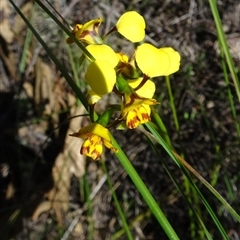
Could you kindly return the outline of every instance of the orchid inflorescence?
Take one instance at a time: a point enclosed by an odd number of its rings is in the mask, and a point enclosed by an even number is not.
[[[121,52],[116,53],[112,48],[103,42],[109,34],[116,31],[133,43],[142,42],[145,36],[145,29],[146,25],[143,17],[135,11],[130,11],[123,14],[119,19],[116,24],[105,36],[101,37],[98,30],[102,22],[102,18],[95,19],[83,24],[76,24],[72,32],[76,39],[85,44],[88,52],[92,55],[92,59],[87,56],[89,63],[85,76],[85,79],[90,88],[88,95],[88,100],[90,108],[90,116],[93,123],[87,126],[82,128],[77,132],[70,135],[72,136],[86,139],[81,148],[80,153],[88,156],[95,160],[100,158],[104,145],[115,152],[117,151],[112,142],[111,135],[108,129],[111,127],[120,125],[132,129],[136,128],[142,124],[151,121],[150,115],[151,113],[151,105],[159,104],[153,97],[156,88],[152,78],[160,76],[167,76],[179,70],[180,62],[180,57],[179,53],[170,47],[162,48],[158,48],[148,43],[139,44],[130,58],[125,54]],[[117,109],[115,106],[106,110],[96,121],[94,121],[93,110],[96,103],[105,95],[112,92],[116,93],[121,99],[121,103]],[[115,110],[120,112],[119,117],[109,124],[110,119]],[[74,42],[70,37],[66,40],[69,45]]]

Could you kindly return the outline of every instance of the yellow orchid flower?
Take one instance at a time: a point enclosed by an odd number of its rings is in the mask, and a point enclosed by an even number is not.
[[[115,68],[116,67],[119,61],[119,59],[118,57],[112,48],[107,45],[103,44],[101,45],[88,45],[86,48],[95,59],[96,60],[104,60],[110,62],[113,68]]]
[[[102,40],[100,36],[99,37],[98,29],[102,21],[102,18],[98,18],[90,21],[84,24],[76,24],[73,30],[72,29],[72,33],[78,40],[83,42],[87,44],[102,44]],[[70,37],[65,41],[69,44],[73,43],[73,41]]]
[[[180,56],[178,52],[173,49],[169,47],[165,48],[159,48],[159,49],[150,44],[146,43],[144,43],[137,48],[136,53],[136,61],[138,66],[142,72],[150,78],[160,76],[167,76],[179,70],[180,62]]]
[[[145,84],[141,88],[134,92],[138,93],[136,94],[139,96],[147,98],[152,98],[155,92],[156,88],[155,83],[153,81],[149,80],[147,80]],[[127,81],[128,83],[133,89],[137,87],[141,83],[142,79],[143,78],[139,78],[135,80],[129,80]]]
[[[154,99],[150,99],[154,95],[155,89],[155,84],[150,80],[148,80],[140,89],[135,92],[132,89],[131,94],[127,93],[124,94],[123,102],[122,107],[122,118],[126,119],[126,124],[128,128],[132,129],[136,128],[140,125],[150,121],[151,120],[150,115],[151,112],[150,105],[154,105],[159,103]],[[139,80],[128,81],[129,85],[133,87],[138,86],[141,81],[141,79],[137,79]],[[144,97],[141,96],[146,96]]]
[[[108,148],[115,152],[119,151],[113,146],[111,138],[108,129],[97,123],[93,123],[83,128],[82,128],[77,132],[69,135],[71,136],[86,139],[83,143],[80,152],[83,155],[89,156],[90,157],[94,160],[98,160],[100,157],[102,153],[103,149],[103,145]]]
[[[86,48],[91,54],[95,59],[95,61],[90,64],[87,69],[87,71],[85,75],[85,78],[87,82],[92,89],[96,94],[101,96],[110,92],[111,92],[116,82],[116,73],[114,69],[117,65],[119,61],[119,60],[116,54],[111,47],[108,46],[103,44],[104,45],[88,45]]]
[[[128,63],[129,61],[129,59],[127,55],[121,52],[117,52],[119,53],[116,53],[117,57],[118,57],[120,62],[123,63]]]
[[[102,97],[101,95],[96,94],[93,90],[89,90],[87,96],[88,94],[88,101],[89,105],[93,105],[97,103]]]
[[[146,26],[144,18],[141,15],[135,11],[130,11],[125,13],[118,19],[116,26],[117,31],[126,38],[132,42],[139,42],[143,40],[145,36],[145,28]]]
[[[127,78],[137,78],[139,75],[136,69],[134,59],[129,61],[129,59],[127,55],[121,52],[117,53],[116,52],[116,57],[117,56],[119,60],[118,64],[116,68],[116,71],[119,75],[121,72],[122,76],[123,76]]]
[[[112,65],[109,61],[103,60],[97,60],[93,62],[88,66],[85,76],[86,81],[94,92],[98,95],[102,96],[112,91],[114,86],[116,82],[116,73]]]

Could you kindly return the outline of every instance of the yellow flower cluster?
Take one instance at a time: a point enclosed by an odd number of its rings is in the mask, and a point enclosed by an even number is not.
[[[133,43],[142,42],[145,36],[145,29],[146,25],[143,17],[135,11],[130,11],[123,14],[119,19],[114,27],[103,38],[99,34],[99,27],[103,20],[100,18],[92,20],[84,24],[77,24],[72,31],[72,34],[80,41],[85,44],[88,52],[92,55],[95,60],[93,61],[87,57],[89,64],[85,76],[85,80],[91,89],[88,93],[89,97],[89,105],[93,108],[96,103],[101,99],[103,95],[114,92],[121,97],[121,103],[119,109],[120,115],[115,121],[109,124],[111,114],[102,114],[97,121],[79,130],[79,131],[70,135],[72,136],[86,139],[81,148],[80,153],[88,156],[96,160],[100,158],[104,145],[114,151],[118,151],[113,146],[110,133],[108,129],[109,126],[116,126],[124,123],[127,128],[133,129],[151,120],[150,116],[151,112],[150,106],[159,103],[152,98],[155,92],[155,85],[151,78],[162,76],[167,76],[179,70],[180,62],[180,57],[179,53],[170,47],[162,48],[158,48],[148,43],[139,44],[129,61],[128,55],[121,52],[116,53],[112,48],[104,43],[104,41],[108,35],[116,31]],[[65,41],[69,44],[73,43],[73,39],[69,38]]]

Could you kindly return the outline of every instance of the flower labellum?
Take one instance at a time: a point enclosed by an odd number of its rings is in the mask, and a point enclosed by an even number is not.
[[[103,149],[103,145],[108,148],[117,153],[117,149],[113,146],[111,138],[108,129],[97,123],[93,123],[89,125],[80,129],[78,132],[69,135],[76,137],[86,139],[83,143],[80,152],[83,155],[89,156],[90,157],[94,160],[98,160],[100,157],[102,153]]]
[[[102,40],[98,32],[99,27],[102,21],[102,18],[98,18],[90,21],[84,24],[76,24],[76,25],[72,31],[72,33],[78,40],[83,42],[87,44],[102,44]],[[73,43],[73,41],[71,38],[67,38],[66,42],[69,44]]]
[[[154,105],[159,103],[154,99],[151,99],[155,91],[155,85],[152,81],[148,80],[140,89],[135,92],[132,88],[131,86],[138,86],[141,81],[141,79],[140,79],[132,81],[128,81],[129,85],[131,85],[125,92],[123,97],[122,110],[122,118],[126,120],[126,124],[128,128],[132,129],[136,128],[140,125],[150,121],[151,120],[150,115],[151,112],[150,105]],[[147,97],[142,97],[137,94],[141,94]]]

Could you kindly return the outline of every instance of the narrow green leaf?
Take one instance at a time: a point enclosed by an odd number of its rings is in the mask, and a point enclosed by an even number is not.
[[[174,240],[180,239],[179,238],[169,222],[158,204],[155,200],[142,180],[126,156],[114,138],[112,136],[112,140],[114,145],[118,150],[119,151],[115,154],[124,168],[141,194],[147,204],[153,213],[160,224],[167,235],[169,239]]]
[[[106,167],[106,165],[104,161],[101,161],[103,170],[107,177],[107,181],[111,192],[113,197],[114,201],[116,207],[121,220],[123,225],[123,227],[127,236],[129,240],[133,240],[133,238],[128,224],[125,217],[122,209],[119,202],[116,194],[114,190],[113,185],[112,183]]]
[[[235,88],[238,97],[239,103],[240,101],[240,85],[238,77],[236,73],[236,72],[231,54],[230,53],[226,38],[221,21],[218,10],[217,5],[217,1],[215,0],[209,0],[209,2],[214,19],[218,35],[219,41],[219,43],[223,49],[224,54],[232,77]]]
[[[32,25],[20,10],[15,4],[12,0],[9,0],[17,12],[21,17],[32,32],[39,42],[43,47],[48,54],[48,55],[55,64],[57,67],[61,72],[67,81],[70,86],[81,101],[87,111],[88,109],[88,102],[85,96],[81,91],[65,69],[48,47],[47,45],[35,29]]]

